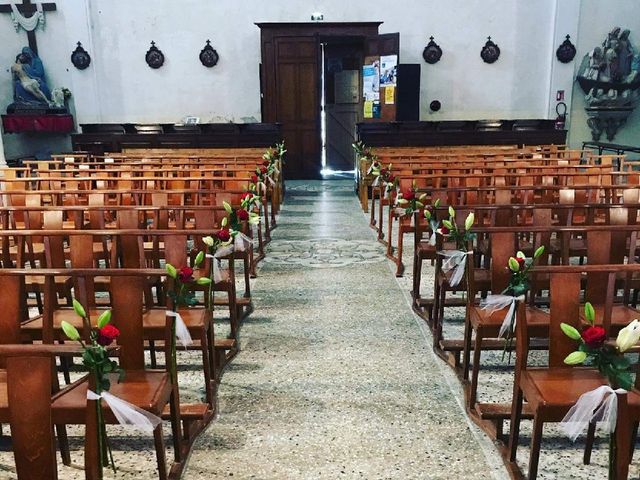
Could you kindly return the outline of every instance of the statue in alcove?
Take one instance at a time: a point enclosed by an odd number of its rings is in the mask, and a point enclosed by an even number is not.
[[[593,141],[598,141],[604,131],[609,141],[613,140],[619,128],[622,127],[635,107],[640,86],[640,55],[636,54],[629,38],[631,32],[627,29],[621,31],[620,27],[616,27],[607,36],[601,46],[597,46],[588,54],[584,58],[578,71],[577,80],[585,93],[586,109],[588,117],[587,122],[591,130]]]

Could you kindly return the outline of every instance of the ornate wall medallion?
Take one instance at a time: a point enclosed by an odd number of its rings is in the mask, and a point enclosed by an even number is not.
[[[566,35],[566,38],[562,44],[558,48],[556,51],[556,55],[558,60],[563,63],[568,63],[572,61],[576,54],[576,49],[570,40],[570,35]]]
[[[81,42],[78,42],[76,49],[72,52],[71,57],[71,61],[74,66],[80,70],[84,70],[90,65],[91,61],[91,57],[82,46]]]
[[[481,51],[481,57],[485,63],[491,64],[497,61],[500,55],[500,50],[497,44],[492,41],[490,35],[487,41]]]
[[[442,55],[442,50],[439,45],[434,42],[434,37],[430,35],[430,40],[429,42],[423,51],[423,57],[425,61],[430,64],[434,64],[438,62]]]
[[[208,39],[205,46],[201,51],[199,55],[199,59],[204,66],[210,68],[216,65],[219,60],[219,56],[217,52],[211,45]]]
[[[160,68],[163,64],[165,59],[164,55],[161,50],[156,47],[153,40],[150,48],[146,54],[145,58],[146,62],[151,68],[156,69]]]

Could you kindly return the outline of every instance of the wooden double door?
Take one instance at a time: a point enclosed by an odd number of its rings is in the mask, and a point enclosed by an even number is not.
[[[321,162],[320,111],[320,78],[321,66],[320,39],[328,37],[361,37],[364,45],[377,45],[378,29],[380,22],[360,23],[260,23],[262,60],[261,69],[262,122],[280,123],[287,151],[284,173],[286,179],[307,179],[320,178]]]

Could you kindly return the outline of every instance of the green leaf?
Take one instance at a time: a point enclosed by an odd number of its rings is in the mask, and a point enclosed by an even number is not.
[[[174,279],[177,277],[177,273],[176,268],[172,265],[168,263],[167,263],[165,267],[165,269],[170,277]]]
[[[570,325],[565,323],[561,323],[560,326],[561,329],[565,335],[573,340],[581,340],[581,336],[577,329],[574,327]]]
[[[448,220],[442,220],[442,224],[450,230],[450,231],[454,229],[453,226],[452,222]]]
[[[594,308],[590,302],[586,302],[585,306],[584,307],[585,319],[592,325],[594,324],[595,318],[595,312]]]
[[[98,318],[97,323],[98,328],[102,328],[108,324],[109,324],[111,320],[112,314],[111,310],[107,310],[103,312],[102,312]]]
[[[581,364],[586,360],[587,356],[588,355],[584,352],[580,351],[575,351],[570,354],[564,359],[564,363],[568,365],[577,365]]]
[[[83,318],[86,318],[86,313],[84,308],[80,302],[74,298],[72,301],[73,307],[74,310],[77,315]]]
[[[61,321],[61,327],[66,336],[71,340],[76,341],[80,340],[80,335],[76,327],[69,323],[65,321]]]
[[[101,384],[102,390],[105,391],[109,391],[111,384],[109,379],[107,378],[103,378]]]
[[[91,368],[95,365],[95,362],[93,357],[90,351],[88,349],[83,352],[82,356],[83,360],[83,363],[86,367]]]

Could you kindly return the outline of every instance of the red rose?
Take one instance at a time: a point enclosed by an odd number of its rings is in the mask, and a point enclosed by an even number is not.
[[[120,332],[118,328],[110,324],[108,324],[98,330],[97,342],[99,345],[106,346],[110,345],[120,334]]]
[[[443,225],[440,230],[443,236],[444,235],[448,235],[450,232],[449,228]]]
[[[388,178],[388,182],[394,182],[395,178],[395,176],[391,174],[389,174]]]
[[[185,266],[180,269],[178,273],[179,280],[183,283],[188,283],[193,281],[193,269]]]
[[[519,270],[522,271],[524,267],[525,269],[526,263],[526,258],[516,257],[516,259],[519,265]]]
[[[583,330],[581,334],[582,338],[587,345],[591,348],[598,348],[602,346],[606,339],[606,333],[603,327],[596,326],[588,326]]]
[[[245,199],[252,196],[252,193],[250,192],[245,192],[241,195],[240,199],[242,200],[246,200]]]
[[[266,167],[268,167],[270,164],[271,163],[267,160],[265,160],[262,165]]]
[[[404,192],[403,193],[403,198],[408,201],[411,201],[415,199],[415,194],[412,190],[408,190]]]
[[[247,220],[248,220],[249,216],[249,213],[244,209],[240,209],[236,211],[236,215],[238,219],[242,221]]]
[[[252,175],[251,178],[251,182],[253,183],[257,183],[258,181],[258,177],[256,175]]]
[[[380,171],[380,175],[383,176],[385,176],[388,172],[386,168],[382,168]]]
[[[268,170],[266,166],[262,166],[261,168],[260,166],[260,172],[263,174],[267,173]]]
[[[221,228],[216,234],[216,236],[220,241],[225,242],[229,241],[231,237],[230,232],[228,228]]]

